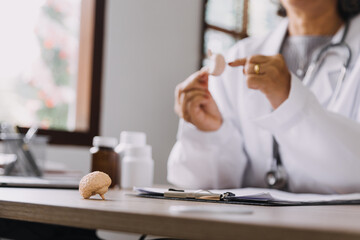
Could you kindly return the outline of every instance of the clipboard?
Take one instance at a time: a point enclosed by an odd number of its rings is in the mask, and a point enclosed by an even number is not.
[[[332,195],[300,194],[283,192],[283,191],[267,189],[254,189],[255,194],[243,194],[245,195],[236,194],[230,190],[227,190],[222,193],[218,190],[214,191],[203,190],[189,191],[176,189],[138,188],[134,187],[134,191],[138,194],[135,196],[148,198],[174,200],[191,201],[204,202],[247,205],[268,206],[308,206],[331,205],[360,205],[360,193],[354,194]],[[288,197],[281,198],[272,196],[277,192],[289,195],[294,198],[299,197],[298,200],[293,200]],[[303,196],[310,195],[314,198],[309,200]]]

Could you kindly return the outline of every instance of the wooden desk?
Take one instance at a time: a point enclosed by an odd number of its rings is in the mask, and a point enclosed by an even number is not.
[[[16,188],[0,188],[0,218],[13,219],[93,229],[102,229],[126,232],[191,239],[263,239],[308,239],[325,240],[338,239],[344,240],[351,239],[360,239],[360,206],[316,206],[294,207],[270,207],[235,205],[226,205],[235,208],[251,209],[253,214],[178,213],[170,211],[171,206],[194,206],[210,204],[215,207],[216,203],[205,203],[182,201],[151,199],[140,198],[128,195],[127,191],[111,191],[106,194],[107,201],[103,201],[98,198],[93,200],[83,200],[77,190],[28,189]]]

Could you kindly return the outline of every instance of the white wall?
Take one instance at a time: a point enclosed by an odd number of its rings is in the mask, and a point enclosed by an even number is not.
[[[148,142],[153,148],[153,157],[155,161],[155,183],[166,183],[166,164],[169,153],[175,141],[178,120],[173,110],[174,87],[197,69],[200,61],[201,14],[202,0],[107,0],[106,30],[101,119],[101,135],[119,137],[120,132],[124,130],[146,131],[148,138]],[[51,146],[48,151],[49,160],[66,163],[69,168],[80,170],[86,173],[90,167],[90,159],[88,148]]]

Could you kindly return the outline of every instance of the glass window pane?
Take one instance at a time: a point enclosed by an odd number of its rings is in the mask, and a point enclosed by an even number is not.
[[[205,20],[208,24],[227,29],[229,30],[240,31],[242,30],[242,20],[243,4],[244,6],[243,0],[209,0],[206,7]]]
[[[209,49],[215,53],[219,53],[224,54],[226,53],[228,49],[234,45],[236,41],[231,35],[218,31],[210,29],[209,29],[205,31],[204,42],[204,55],[205,57],[208,49]],[[205,58],[202,65],[206,65],[206,59]]]
[[[249,0],[249,5],[248,14],[249,18],[248,27],[248,36],[262,36],[266,34],[271,30],[274,29],[279,22],[281,18],[276,14],[278,5],[275,1],[267,0]]]
[[[76,95],[78,60],[79,33],[81,9],[81,0],[13,0],[0,2],[0,27],[3,31],[0,49],[0,63],[2,67],[0,74],[0,120],[23,126],[39,125],[44,129],[74,130],[75,126]]]
[[[208,48],[209,49],[216,53],[222,53],[222,54],[226,53],[229,48],[233,45],[234,45],[236,41],[235,40],[231,35],[218,31],[210,29],[209,29],[205,32],[204,45],[204,53],[206,53]]]

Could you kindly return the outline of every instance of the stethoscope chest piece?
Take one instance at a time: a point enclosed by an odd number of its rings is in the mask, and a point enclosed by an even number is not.
[[[277,189],[281,190],[285,190],[287,186],[288,178],[287,174],[283,166],[281,165],[277,165],[277,166],[266,173],[265,180],[269,188]]]

